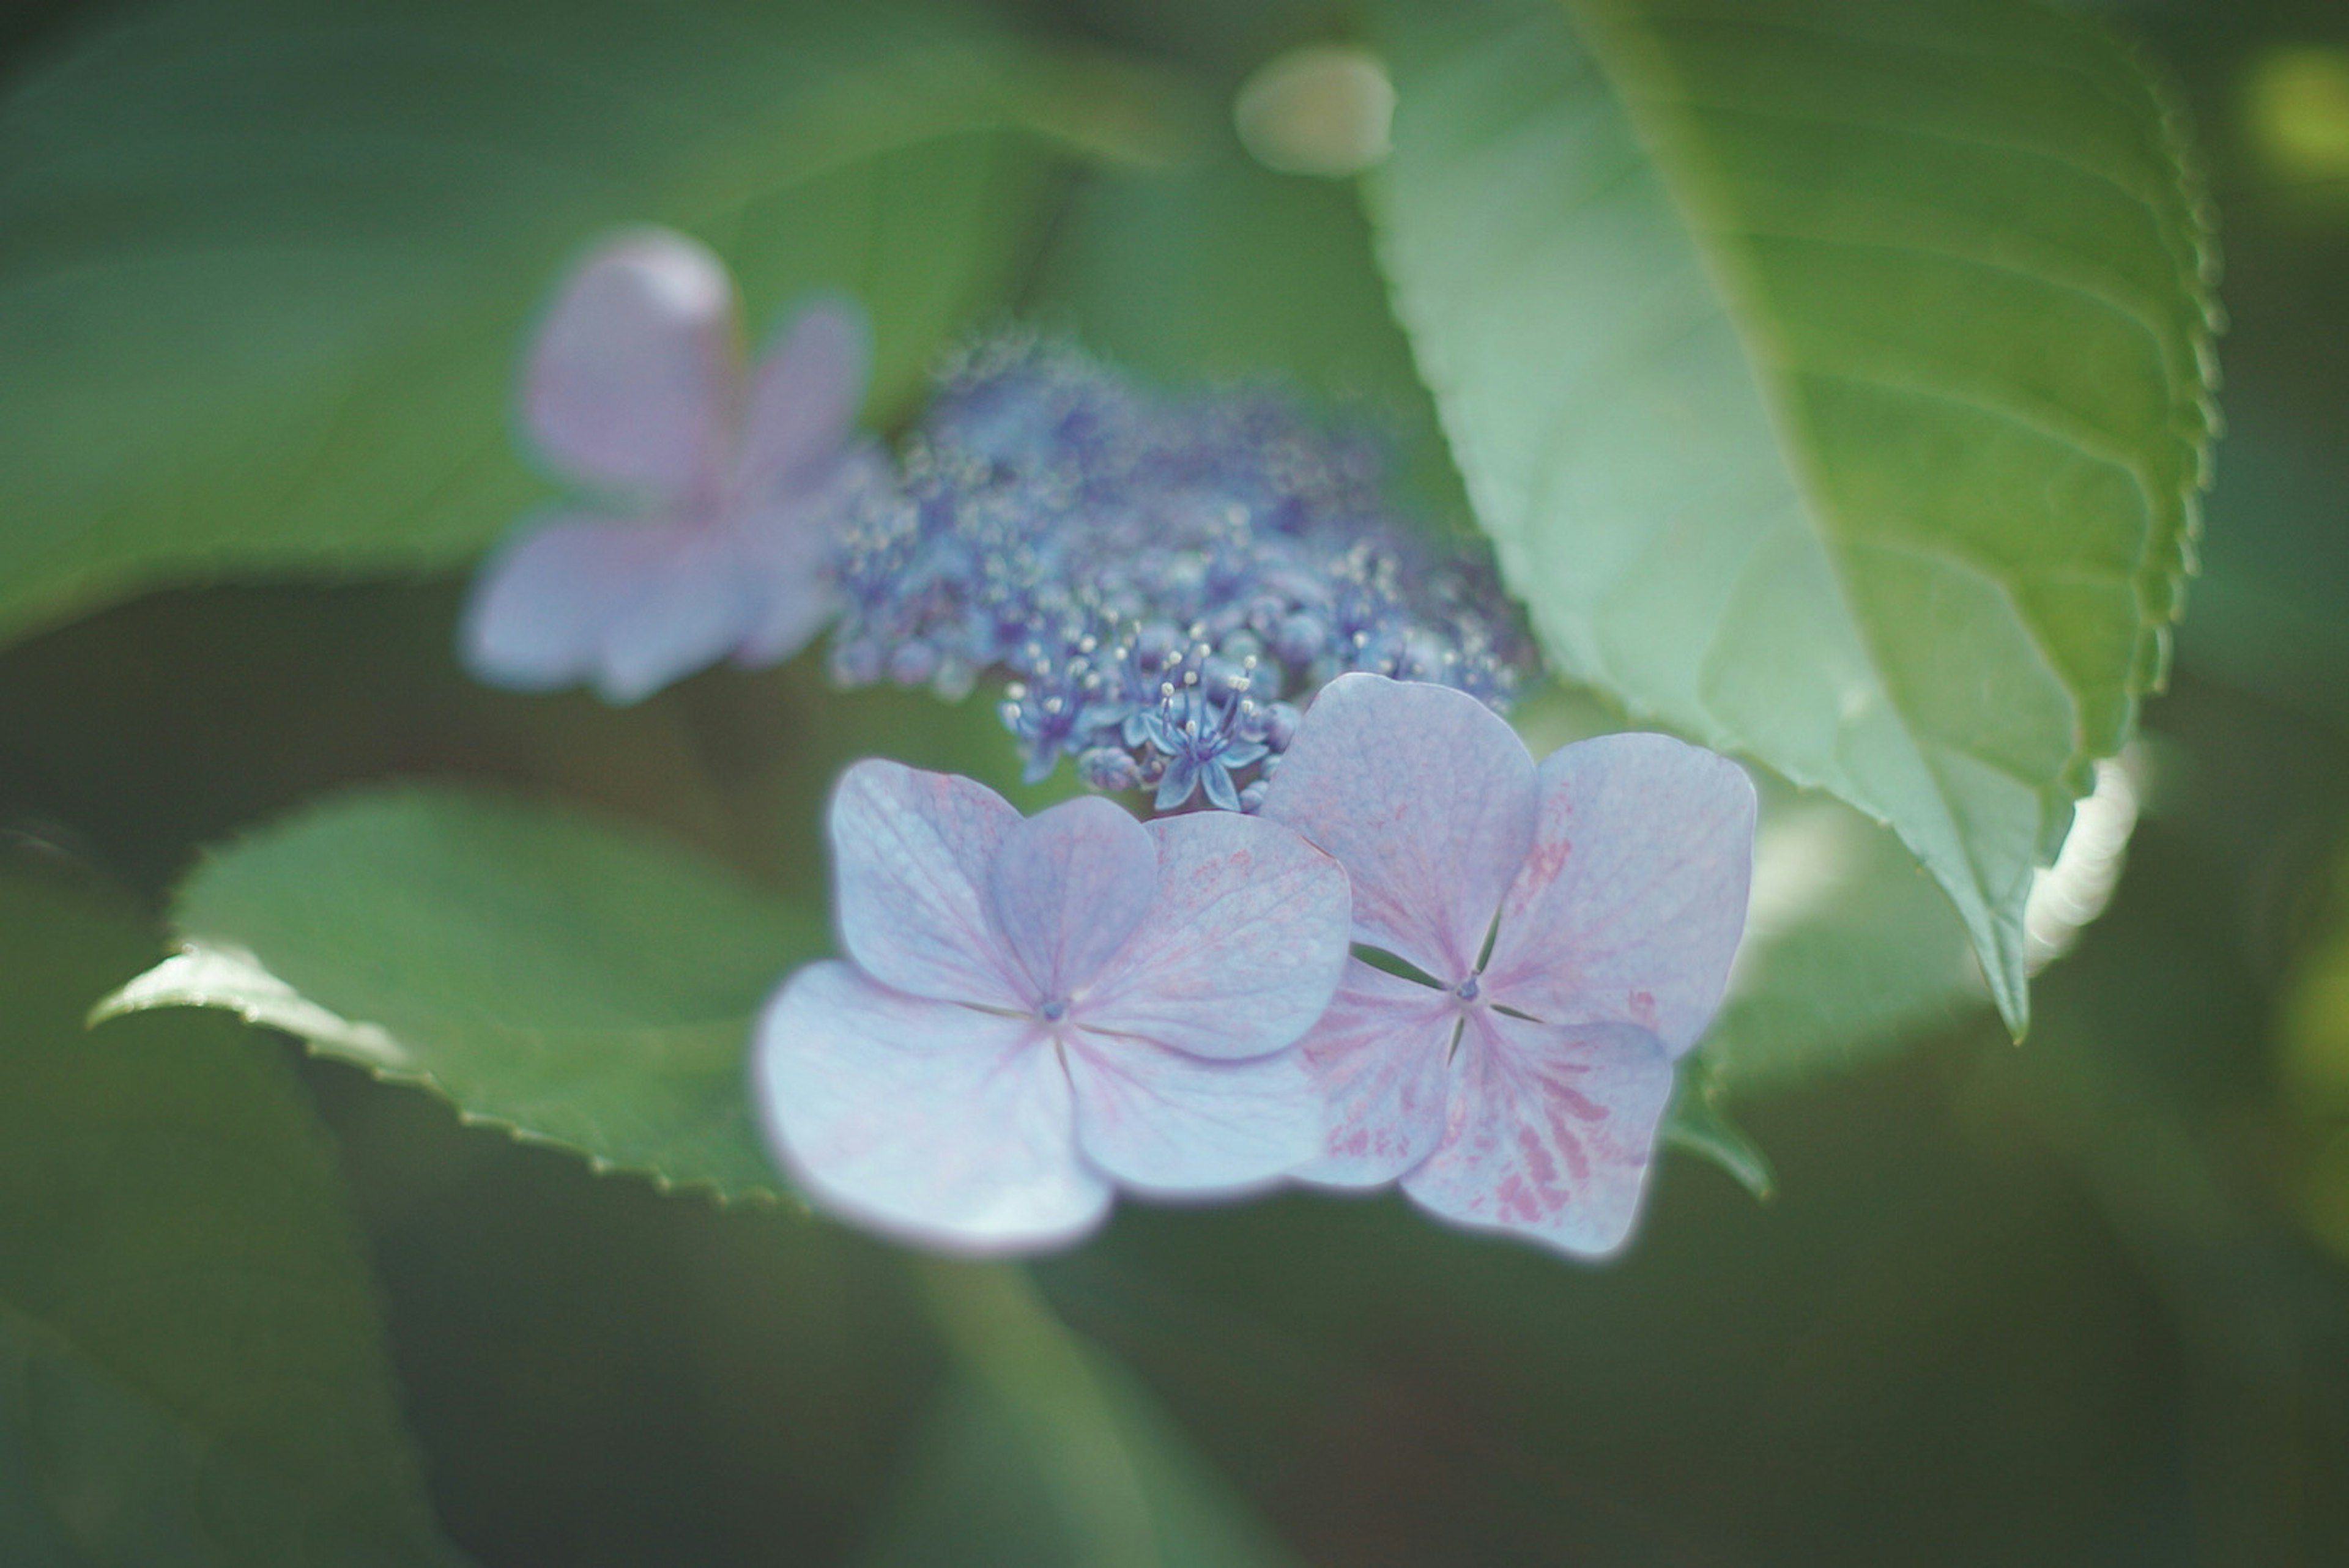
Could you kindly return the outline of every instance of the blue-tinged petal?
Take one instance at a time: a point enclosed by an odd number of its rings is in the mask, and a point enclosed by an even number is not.
[[[657,530],[664,548],[648,562],[637,594],[611,614],[601,630],[594,685],[606,701],[634,703],[735,653],[767,612],[763,582],[747,567],[737,540],[722,531],[690,523]]]
[[[460,652],[468,670],[487,684],[519,691],[552,691],[586,680],[599,672],[605,635],[611,623],[642,594],[670,546],[667,530],[644,523],[588,517],[564,516],[529,521],[486,562],[475,579],[460,625]]]
[[[1186,803],[1197,789],[1201,770],[1198,763],[1185,753],[1175,753],[1167,762],[1154,800],[1154,810],[1159,812],[1170,811]]]
[[[1069,1036],[1068,1064],[1074,1088],[1079,1144],[1087,1160],[1123,1187],[1158,1196],[1228,1196],[1270,1184],[1319,1148],[1323,1099],[1295,1050],[1238,1061],[1206,1059],[1130,1036],[1104,1036],[1079,1030]]]
[[[641,230],[619,236],[589,254],[568,278],[533,343],[525,378],[523,416],[537,444],[561,470],[589,484],[648,495],[673,505],[716,497],[740,397],[733,288],[721,263],[697,242],[672,231]]]
[[[840,595],[830,568],[844,523],[861,498],[895,483],[886,458],[873,445],[852,448],[839,461],[826,484],[812,492],[741,507],[728,524],[741,544],[747,568],[760,583],[763,612],[733,656],[745,667],[763,667],[789,659],[813,639],[838,607]]]
[[[1124,810],[1100,796],[1065,801],[1010,828],[992,863],[988,887],[999,933],[1039,997],[1066,1001],[1124,944],[1149,909],[1158,878],[1156,844],[1147,830]]]
[[[1131,1034],[1200,1057],[1236,1059],[1268,1054],[1297,1041],[1327,1007],[1347,958],[1350,910],[1345,875],[1334,861],[1284,827],[1237,813],[1215,812],[1154,820],[1145,829],[1158,843],[1157,893],[1143,921],[1071,1008],[1074,1022],[1098,1031]]]
[[[993,860],[1021,818],[999,794],[967,778],[919,770],[880,758],[850,767],[834,791],[830,821],[834,858],[837,916],[846,954],[881,984],[918,995],[1027,1012],[1045,999],[1032,990],[998,934],[988,888]]]
[[[754,1099],[771,1146],[796,1183],[819,1207],[860,1225],[915,1244],[971,1256],[1031,1253],[1065,1245],[1095,1228],[1109,1209],[1111,1188],[1078,1156],[1071,1082],[1049,1040],[1033,1023],[892,992],[843,963],[826,961],[800,970],[778,993],[760,1022],[754,1047]]]
[[[1233,782],[1229,770],[1219,758],[1202,763],[1199,772],[1200,779],[1210,805],[1223,810],[1237,812],[1239,809],[1238,791]]]
[[[1534,846],[1505,899],[1498,936],[1486,967],[1485,986],[1492,998],[1552,1024],[1627,1023],[1652,1031],[1675,1056],[1696,1043],[1719,1004],[1746,915],[1757,804],[1752,783],[1739,767],[1717,754],[1658,734],[1623,734],[1595,738],[1559,749],[1540,769],[1540,816]]]
[[[1636,1221],[1660,1122],[1672,1088],[1671,1061],[1661,1042],[1644,1030],[1617,1024],[1552,1028],[1483,1009],[1473,1014],[1454,1060],[1445,1141],[1432,1156],[1401,1179],[1402,1190],[1424,1210],[1456,1225],[1520,1234],[1577,1256],[1604,1257],[1624,1243]]]
[[[1299,1051],[1325,1103],[1324,1130],[1318,1157],[1298,1168],[1298,1178],[1318,1184],[1342,1187],[1373,1187],[1393,1181],[1425,1160],[1442,1142],[1450,1082],[1449,1055],[1461,1017],[1449,994],[1395,976],[1350,960],[1331,1005],[1299,1043]]]
[[[871,359],[871,331],[863,310],[850,300],[828,297],[810,304],[793,315],[752,372],[733,488],[738,496],[804,493],[823,486],[849,439],[864,392]]]
[[[1290,825],[1339,859],[1352,880],[1356,940],[1392,952],[1446,983],[1472,974],[1495,913],[1534,837],[1537,799],[1534,761],[1508,725],[1474,697],[1450,688],[1357,673],[1341,676],[1323,688],[1305,715],[1260,809],[1261,817]]]

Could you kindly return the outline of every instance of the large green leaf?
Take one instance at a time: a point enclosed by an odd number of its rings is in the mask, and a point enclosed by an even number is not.
[[[547,492],[519,461],[508,415],[513,366],[535,305],[569,256],[614,224],[665,221],[703,234],[738,266],[754,326],[803,289],[836,285],[864,299],[878,326],[876,407],[888,411],[913,388],[941,335],[996,308],[1032,243],[1051,143],[1148,123],[1146,92],[1104,100],[1101,72],[1024,53],[968,15],[785,0],[585,0],[554,7],[511,0],[361,0],[326,8],[248,0],[175,0],[98,30],[18,83],[0,110],[0,638],[150,583],[230,572],[410,570],[460,561]]]
[[[773,1192],[780,1184],[750,1124],[744,1058],[756,1008],[789,970],[829,944],[821,915],[763,894],[684,851],[570,813],[456,791],[407,787],[338,799],[212,855],[181,891],[174,913],[185,951],[126,987],[109,1008],[217,1006],[305,1037],[318,1051],[444,1094],[469,1119],[585,1155],[595,1167],[647,1173],[663,1186],[706,1186],[723,1199]]]
[[[91,999],[150,960],[154,939],[135,911],[17,863],[0,872],[0,1560],[20,1568],[78,1565],[398,1565],[446,1563],[397,1413],[365,1260],[343,1201],[332,1154],[278,1053],[230,1021],[191,1015],[133,1020],[88,1037],[81,1022]]]
[[[1649,715],[1833,793],[1895,828],[1957,903],[2011,1025],[2026,1018],[2022,905],[2099,758],[2116,751],[2162,672],[2189,552],[2210,412],[2207,249],[2168,112],[2134,60],[2090,24],[2023,0],[1477,1],[1403,7],[1389,40],[1400,98],[1392,158],[1369,187],[1392,293],[1479,514],[1557,666]]]

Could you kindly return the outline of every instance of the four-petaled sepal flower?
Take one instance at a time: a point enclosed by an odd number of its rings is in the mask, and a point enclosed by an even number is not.
[[[1033,1251],[1071,1242],[1102,1221],[1115,1188],[1166,1196],[1231,1195],[1271,1182],[1319,1147],[1324,1099],[1293,1045],[1325,1010],[1346,961],[1350,915],[1346,877],[1334,861],[1287,828],[1233,813],[1194,814],[1142,824],[1102,798],[1074,799],[1024,820],[999,795],[970,780],[868,759],[845,773],[831,809],[840,934],[850,961],[817,963],[792,976],[767,1008],[755,1041],[755,1095],[771,1145],[812,1200],[842,1216],[918,1244],[974,1254]]]
[[[1719,1002],[1745,917],[1756,808],[1752,782],[1725,758],[1660,735],[1616,734],[1563,748],[1537,768],[1515,732],[1481,703],[1454,689],[1356,674],[1331,682],[1307,712],[1260,808],[1261,818],[1290,825],[1339,859],[1351,877],[1356,943],[1395,955],[1436,982],[1431,987],[1353,960],[1334,1001],[1302,1048],[1331,1109],[1322,1153],[1297,1174],[1330,1186],[1373,1186],[1394,1181],[1422,1207],[1454,1223],[1525,1234],[1572,1253],[1597,1257],[1617,1249],[1631,1230],[1677,1057],[1695,1044]]]
[[[464,615],[460,644],[468,667],[485,682],[519,690],[550,690],[586,681],[612,702],[633,702],[720,658],[756,667],[789,657],[818,633],[833,606],[826,573],[838,518],[851,491],[885,473],[876,449],[851,444],[854,420],[864,394],[869,355],[864,315],[847,301],[815,303],[798,314],[753,371],[742,370],[734,287],[718,259],[683,234],[651,229],[619,237],[595,251],[573,273],[539,332],[525,375],[523,419],[548,463],[589,499],[523,523],[481,570]]]

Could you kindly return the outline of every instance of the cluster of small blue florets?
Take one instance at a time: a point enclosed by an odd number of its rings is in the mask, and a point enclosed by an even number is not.
[[[999,709],[1036,781],[1070,756],[1086,785],[1103,789],[1152,789],[1161,812],[1203,798],[1226,810],[1254,807],[1300,717],[1296,702],[1350,670],[1453,686],[1505,710],[1533,656],[1512,609],[1482,561],[1439,552],[1399,525],[1381,494],[1384,455],[1373,439],[1314,425],[1279,397],[1252,392],[1163,401],[1069,347],[1016,335],[978,344],[942,373],[938,397],[903,451],[896,484],[866,490],[843,533],[834,568],[844,606],[833,643],[832,673],[843,684],[927,685],[957,698],[988,671],[1009,677]]]

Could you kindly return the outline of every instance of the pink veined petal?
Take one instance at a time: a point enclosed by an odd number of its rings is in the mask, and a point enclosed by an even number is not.
[[[1358,960],[1350,962],[1330,1007],[1297,1047],[1326,1105],[1319,1153],[1294,1172],[1302,1181],[1336,1187],[1374,1187],[1392,1181],[1425,1160],[1443,1141],[1451,1072],[1449,1056],[1460,1014],[1450,995],[1380,971]]]
[[[1564,747],[1541,766],[1541,814],[1534,847],[1506,896],[1485,983],[1490,997],[1551,1024],[1625,1022],[1653,1032],[1676,1057],[1696,1043],[1719,1004],[1746,915],[1757,799],[1751,781],[1735,764],[1714,753],[1661,735],[1624,733]]]
[[[1068,1244],[1094,1228],[1109,1210],[1111,1189],[1077,1154],[1071,1082],[1046,1037],[1032,1022],[895,993],[836,961],[799,970],[771,1000],[757,1029],[753,1062],[754,1097],[770,1145],[797,1183],[819,1206],[865,1227],[937,1250],[977,1255],[1034,1252]]]
[[[591,484],[651,495],[671,504],[715,500],[740,398],[734,292],[722,264],[700,243],[674,232],[644,229],[617,237],[593,253],[573,272],[539,330],[525,375],[524,412],[531,433],[549,458],[564,472]]]
[[[1352,881],[1355,940],[1392,952],[1449,985],[1472,974],[1502,896],[1533,839],[1536,796],[1533,759],[1507,724],[1471,696],[1450,688],[1358,673],[1342,676],[1315,697],[1274,778],[1259,815],[1293,827],[1340,861]]]
[[[847,954],[881,984],[918,995],[1030,1013],[1045,997],[1033,994],[996,931],[988,888],[991,866],[1003,842],[1021,820],[1015,810],[997,793],[967,778],[915,769],[885,759],[866,759],[849,768],[835,789],[830,816],[839,926]]]
[[[1622,1245],[1635,1222],[1661,1117],[1673,1087],[1670,1057],[1653,1035],[1628,1026],[1605,1024],[1560,1028],[1536,1025],[1483,1009],[1474,1014],[1455,1056],[1444,1142],[1428,1160],[1401,1179],[1401,1189],[1425,1211],[1458,1225],[1522,1234],[1577,1256],[1602,1257]]]
[[[1294,1043],[1326,1008],[1348,957],[1349,903],[1346,877],[1337,862],[1281,825],[1231,812],[1210,811],[1154,820],[1145,829],[1156,841],[1156,890],[1143,921],[1090,984],[1078,989],[1071,1017],[1089,1029],[1137,1036],[1200,1057],[1236,1059],[1264,1055]]]
[[[807,305],[794,315],[753,370],[732,489],[737,495],[754,498],[771,490],[803,492],[821,484],[847,441],[864,397],[871,360],[871,331],[863,311],[851,301],[827,298]]]
[[[591,678],[600,670],[605,639],[611,624],[638,597],[673,544],[668,529],[643,522],[561,516],[526,521],[482,568],[474,581],[460,627],[460,651],[469,671],[485,683],[517,691],[551,691]]]
[[[992,863],[988,888],[1000,937],[1020,965],[1035,995],[1063,1002],[1127,940],[1150,907],[1158,878],[1158,848],[1151,834],[1127,812],[1101,796],[1071,799],[1014,825],[1006,834]]]
[[[1206,1059],[1129,1036],[1102,1036],[1078,1029],[1068,1036],[1067,1061],[1074,1087],[1078,1142],[1087,1160],[1123,1187],[1160,1196],[1227,1196],[1268,1185],[1318,1149],[1321,1128],[1323,1099],[1295,1050],[1236,1061]]]
[[[746,569],[740,543],[720,530],[684,523],[657,531],[667,544],[663,555],[649,562],[636,597],[614,611],[602,630],[595,683],[599,694],[615,704],[631,704],[730,655],[756,629],[767,611],[763,584]]]

